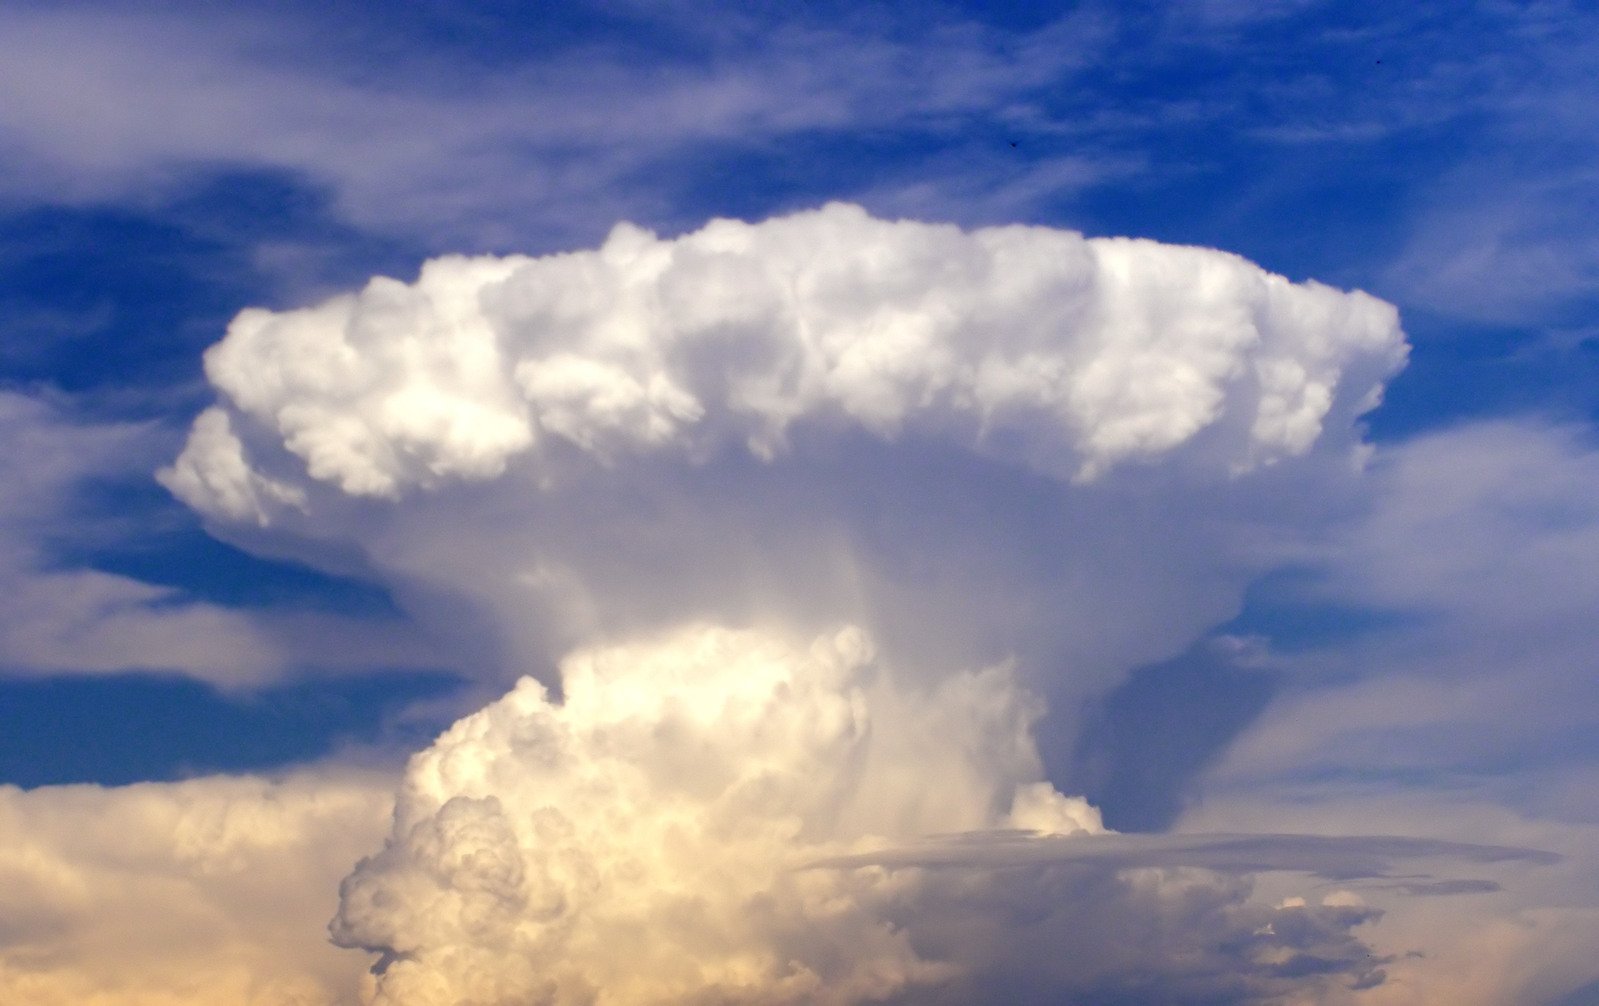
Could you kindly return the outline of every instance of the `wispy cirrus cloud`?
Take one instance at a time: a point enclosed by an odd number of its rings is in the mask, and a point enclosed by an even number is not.
[[[596,223],[627,215],[660,216],[666,206],[633,183],[642,173],[670,177],[709,149],[761,151],[797,135],[875,129],[940,131],[940,122],[980,115],[1054,82],[1089,59],[1092,23],[1076,18],[1021,36],[965,23],[923,28],[907,37],[800,23],[761,26],[759,47],[744,39],[709,39],[673,56],[617,40],[580,43],[509,67],[435,62],[402,49],[389,64],[350,74],[340,52],[328,48],[311,23],[199,13],[155,16],[105,8],[19,9],[3,17],[10,72],[0,87],[0,137],[15,167],[0,178],[14,199],[134,198],[194,170],[246,167],[291,170],[330,190],[337,209],[367,227],[421,230],[436,240],[498,247],[540,232],[554,239],[589,237]]]
[[[0,620],[0,672],[13,675],[100,674],[129,670],[179,673],[225,686],[243,686],[315,670],[343,672],[383,668],[437,668],[432,649],[393,620],[347,616],[311,610],[231,608],[187,596],[183,591],[66,560],[60,553],[59,542],[72,541],[80,550],[98,538],[114,541],[128,533],[115,516],[94,518],[83,512],[79,498],[88,485],[144,478],[171,445],[171,435],[150,423],[91,423],[68,418],[49,400],[0,392],[0,470],[9,489],[0,501],[0,527],[6,531],[0,553],[0,576],[7,598]]]
[[[1599,460],[1587,431],[1525,419],[1474,423],[1421,436],[1378,453],[1369,514],[1333,543],[1305,599],[1402,616],[1336,644],[1274,659],[1274,666],[1298,680],[1233,753],[1237,770],[1252,764],[1270,776],[1285,772],[1401,770],[1468,773],[1486,781],[1495,772],[1514,773],[1599,757],[1583,736],[1599,707],[1590,669],[1596,634],[1590,615],[1599,599],[1590,569],[1599,558],[1599,511],[1593,503],[1599,482]]]
[[[1491,320],[1566,310],[1592,293],[1592,248],[1567,207],[1592,203],[1590,120],[1583,82],[1592,77],[1591,15],[1565,3],[1513,10],[1472,4],[1451,12],[1342,13],[1320,4],[1274,7],[1272,14],[1156,5],[1080,11],[1046,24],[1006,24],[957,11],[932,21],[890,14],[773,18],[741,9],[693,19],[668,10],[573,9],[540,31],[484,13],[501,42],[448,48],[486,26],[414,11],[400,29],[351,16],[223,15],[204,7],[153,14],[112,5],[13,8],[3,17],[10,72],[0,88],[0,145],[10,153],[0,187],[15,202],[148,201],[216,171],[282,172],[327,196],[332,213],[358,227],[414,240],[426,249],[545,250],[592,242],[617,218],[678,230],[707,214],[761,215],[843,195],[877,208],[984,224],[1029,217],[1097,223],[1100,200],[1163,209],[1145,222],[1152,233],[1222,232],[1296,211],[1329,231],[1324,249],[1243,227],[1236,235],[1397,299]],[[1324,167],[1278,172],[1272,147],[1319,145]],[[1201,204],[1173,199],[1188,184],[1208,191]]]

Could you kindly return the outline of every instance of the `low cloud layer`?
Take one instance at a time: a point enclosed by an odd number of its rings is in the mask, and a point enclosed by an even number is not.
[[[362,979],[360,964],[327,944],[322,924],[336,900],[337,879],[360,850],[378,841],[392,800],[389,779],[307,773],[276,781],[245,777],[218,777],[109,789],[93,786],[51,787],[28,792],[0,785],[0,1001],[38,1006],[174,1006],[344,1004],[358,1001]]]

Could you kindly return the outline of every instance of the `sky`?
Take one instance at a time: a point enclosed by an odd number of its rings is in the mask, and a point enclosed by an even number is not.
[[[1406,9],[1302,0],[1042,5],[685,3],[121,4],[17,1],[0,11],[0,1000],[45,1004],[323,1006],[972,1003],[1587,1006],[1599,1001],[1599,382],[1599,15],[1580,2],[1442,3]]]

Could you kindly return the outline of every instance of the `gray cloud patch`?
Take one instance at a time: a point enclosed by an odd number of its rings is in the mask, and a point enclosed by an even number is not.
[[[1537,849],[1391,836],[1333,836],[1294,834],[1184,834],[1142,835],[1110,834],[1063,839],[1014,831],[994,831],[941,836],[921,844],[820,861],[812,867],[986,867],[1082,864],[1099,864],[1111,869],[1192,867],[1231,873],[1278,871],[1305,872],[1333,881],[1389,877],[1398,862],[1437,857],[1476,863],[1519,861],[1550,865],[1561,861],[1557,854]]]
[[[1411,896],[1446,896],[1472,894],[1494,893],[1502,890],[1502,886],[1496,882],[1482,879],[1452,879],[1454,880],[1422,881],[1392,885],[1392,888]]]

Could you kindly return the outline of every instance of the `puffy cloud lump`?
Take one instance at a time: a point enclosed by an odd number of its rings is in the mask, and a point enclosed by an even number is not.
[[[821,871],[799,869],[814,860],[930,833],[1011,826],[1058,834],[1101,832],[1097,811],[1043,783],[1029,728],[1038,711],[1000,667],[952,678],[930,691],[902,689],[876,662],[867,636],[849,628],[800,646],[768,633],[689,625],[660,638],[581,651],[563,663],[564,700],[557,702],[533,679],[458,724],[413,760],[400,795],[392,838],[346,880],[333,930],[337,942],[381,952],[378,1002],[856,1002],[949,977],[949,964],[922,958],[885,906],[905,895],[904,881],[881,870]]]
[[[1346,414],[1371,406],[1376,383],[1404,358],[1394,308],[1367,295],[1289,281],[1224,252],[1022,226],[963,231],[955,226],[875,219],[851,204],[752,224],[722,219],[674,240],[621,224],[598,250],[542,257],[447,257],[427,262],[415,284],[376,278],[364,290],[298,311],[243,311],[206,359],[207,374],[228,403],[203,417],[167,484],[200,509],[237,520],[268,521],[273,513],[305,505],[298,482],[306,477],[356,496],[391,496],[447,481],[491,479],[518,462],[551,480],[573,461],[615,465],[627,457],[666,453],[699,458],[734,444],[767,458],[782,451],[797,423],[845,424],[887,438],[918,430],[1061,477],[1091,477],[1122,462],[1156,457],[1200,439],[1209,464],[1237,472],[1308,450],[1343,394]],[[234,426],[241,421],[285,447],[295,462],[276,475],[261,472]]]
[[[1169,1001],[1234,1003],[1337,1002],[1383,982],[1385,963],[1355,931],[1384,914],[1347,889],[1263,898],[1252,875],[1285,871],[1350,882],[1390,876],[1397,863],[1440,857],[1480,862],[1553,860],[1543,852],[1412,839],[1278,835],[1121,836],[1105,832],[1094,809],[1043,782],[1029,732],[1038,711],[1001,667],[955,677],[932,689],[907,687],[889,674],[861,631],[849,628],[803,645],[770,633],[693,624],[659,637],[579,651],[563,663],[563,702],[529,678],[501,700],[459,722],[409,765],[388,843],[344,881],[334,941],[378,953],[374,1004],[896,1003]],[[1279,877],[1275,888],[1304,891],[1304,882]]]

